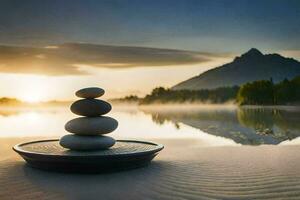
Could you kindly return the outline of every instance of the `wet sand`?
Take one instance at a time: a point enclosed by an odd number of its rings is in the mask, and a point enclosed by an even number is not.
[[[86,199],[300,199],[300,146],[267,146],[203,147],[200,142],[191,139],[181,140],[152,140],[164,144],[165,148],[148,167],[127,171],[107,174],[85,175],[46,172],[30,168],[24,162],[16,153],[11,150],[11,146],[22,141],[27,141],[32,139],[9,139],[1,138],[0,143],[0,199],[73,199],[77,200]]]

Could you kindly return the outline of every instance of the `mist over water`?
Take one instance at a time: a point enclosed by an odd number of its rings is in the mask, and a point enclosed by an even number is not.
[[[119,122],[119,126],[117,130],[110,135],[118,139],[154,139],[167,138],[171,139],[190,138],[195,138],[203,146],[245,145],[278,144],[295,144],[299,143],[297,137],[300,137],[300,111],[299,107],[247,107],[239,108],[234,105],[162,105],[152,106],[114,105],[113,110],[108,115],[116,118]],[[64,107],[51,107],[34,109],[8,108],[0,108],[0,122],[1,132],[0,137],[47,137],[56,138],[68,133],[64,129],[64,125],[68,120],[77,117],[70,112],[68,106]]]

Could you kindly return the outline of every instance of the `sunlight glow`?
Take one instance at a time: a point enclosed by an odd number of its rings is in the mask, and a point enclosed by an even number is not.
[[[36,103],[41,101],[42,100],[41,95],[41,94],[36,93],[34,94],[29,94],[22,97],[22,100],[29,103]]]
[[[26,82],[26,85],[23,85],[23,88],[20,92],[19,90],[18,98],[19,98],[23,101],[30,103],[34,103],[42,101],[47,99],[47,92],[49,87],[49,83],[46,82],[42,77],[32,76],[30,80]]]

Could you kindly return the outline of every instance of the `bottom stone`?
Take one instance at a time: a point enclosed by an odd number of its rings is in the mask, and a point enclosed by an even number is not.
[[[111,137],[105,136],[85,136],[73,135],[69,134],[62,137],[59,142],[62,147],[73,150],[85,151],[92,150],[96,150],[107,149],[114,145],[115,143],[115,139]]]

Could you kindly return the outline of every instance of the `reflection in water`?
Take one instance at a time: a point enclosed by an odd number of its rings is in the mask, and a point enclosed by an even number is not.
[[[15,109],[10,108],[8,109],[1,108],[0,113],[0,137],[28,137],[37,136],[39,137],[56,135],[53,133],[61,133],[63,130],[64,124],[69,118],[69,114],[65,112],[60,108],[56,108],[32,109],[23,109],[19,108]]]
[[[21,111],[20,110],[10,109],[4,109],[6,108],[2,109],[4,108],[0,109],[0,116],[7,117],[14,115],[16,115],[20,114]]]
[[[227,107],[222,108],[218,107],[219,108],[177,109],[151,109],[143,108],[144,113],[151,114],[153,122],[161,125],[167,122],[172,122],[179,130],[181,123],[198,129],[204,132],[217,136],[219,136],[231,139],[237,143],[248,145],[271,144],[278,144],[286,140],[291,140],[299,136],[300,136],[300,113],[299,109],[290,110],[282,108],[265,108],[261,107],[257,108],[225,108]]]
[[[109,115],[115,118],[119,121],[119,128],[110,135],[119,139],[136,139],[175,138],[194,138],[204,146],[216,146],[244,144],[248,145],[271,144],[278,144],[284,141],[288,141],[292,140],[300,135],[300,109],[295,109],[291,107],[279,108],[238,108],[234,106],[181,106],[177,107],[173,106],[160,106],[156,107],[148,106],[144,107],[126,106],[115,106]],[[76,116],[69,111],[69,107],[47,107],[49,108],[24,109],[0,108],[0,137],[59,137],[68,133],[64,129],[64,124],[69,120]]]
[[[237,113],[239,123],[247,127],[249,127],[255,130],[257,134],[266,135],[272,135],[279,140],[283,141],[284,140],[291,140],[299,136],[300,132],[300,111],[293,112],[285,110],[271,109],[250,109],[244,108],[246,109],[239,109]]]

